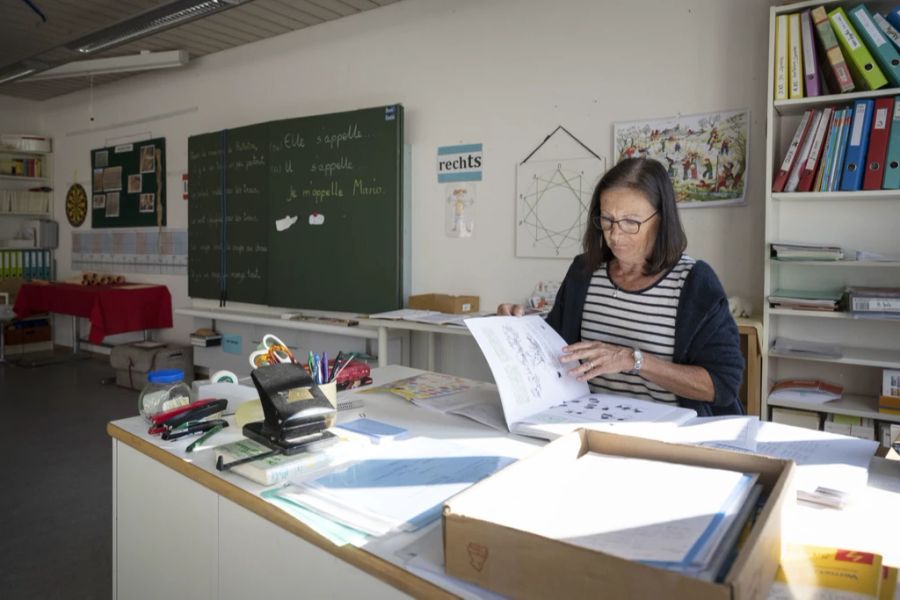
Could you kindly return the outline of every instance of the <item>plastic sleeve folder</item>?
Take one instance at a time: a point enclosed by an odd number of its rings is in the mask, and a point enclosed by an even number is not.
[[[831,91],[837,93],[845,93],[853,91],[855,87],[848,67],[839,46],[827,14],[824,8],[820,6],[811,11],[811,15],[823,55],[824,73],[831,87]]]
[[[893,106],[892,117],[886,161],[884,180],[882,185],[883,189],[900,189],[900,96],[893,97]]]
[[[884,170],[884,163],[886,155],[894,100],[891,96],[875,99],[869,146],[866,161],[866,167],[863,182],[863,190],[877,190],[882,189]]]
[[[864,171],[865,160],[872,117],[874,102],[868,98],[854,102],[853,115],[843,168],[840,186],[840,191],[855,191],[861,189]]]
[[[874,90],[880,89],[888,84],[887,79],[876,63],[872,55],[862,42],[858,34],[848,18],[843,8],[839,7],[828,13],[837,39],[845,57],[847,58],[854,80],[860,88]]]
[[[900,87],[900,54],[876,24],[865,5],[861,4],[849,10],[849,17],[863,41],[873,55],[892,87]]]

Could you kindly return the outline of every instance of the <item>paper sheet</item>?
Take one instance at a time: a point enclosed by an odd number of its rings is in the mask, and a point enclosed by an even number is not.
[[[757,433],[759,425],[759,417],[751,416],[724,416],[722,417],[706,417],[694,419],[683,424],[679,427],[671,429],[665,439],[670,442],[702,445],[727,449],[737,449],[753,452],[757,451]]]
[[[757,433],[757,453],[765,455],[794,460],[798,466],[795,482],[797,489],[813,490],[820,485],[851,493],[865,486],[867,478],[867,468],[878,446],[877,442],[832,433],[800,428],[772,422],[762,422]]]
[[[474,388],[479,384],[475,381],[434,372],[424,372],[424,373],[407,378],[394,381],[384,385],[358,390],[360,394],[388,392],[410,401],[414,401],[451,395]]]
[[[590,452],[575,460],[561,463],[551,471],[541,471],[545,479],[539,487],[521,478],[506,479],[506,491],[481,504],[470,517],[489,520],[495,523],[633,560],[675,563],[691,560],[701,553],[699,544],[712,543],[728,524],[720,515],[733,505],[741,505],[756,478],[738,472],[647,460],[604,455]]]
[[[487,317],[465,320],[466,324],[485,356],[490,367],[501,396],[507,426],[512,430],[513,424],[558,403],[576,398],[589,393],[588,384],[566,374],[571,367],[561,363],[559,359],[566,342],[540,316],[533,315],[522,317]]]

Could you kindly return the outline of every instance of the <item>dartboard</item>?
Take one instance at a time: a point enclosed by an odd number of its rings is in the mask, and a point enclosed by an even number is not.
[[[81,185],[76,183],[70,186],[66,196],[65,209],[66,215],[69,222],[73,227],[80,227],[86,218],[87,208],[87,196],[85,190]]]

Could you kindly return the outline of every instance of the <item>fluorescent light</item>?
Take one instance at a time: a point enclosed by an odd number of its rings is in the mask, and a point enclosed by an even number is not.
[[[4,76],[0,76],[0,84],[11,82],[27,76],[35,72],[37,69],[33,68],[29,68],[12,74]]]
[[[178,0],[126,20],[66,45],[66,47],[82,54],[90,54],[132,41],[164,30],[235,6],[248,0]]]
[[[83,76],[131,72],[183,66],[189,62],[188,52],[184,50],[173,50],[161,52],[145,52],[138,54],[69,62],[60,66],[40,72],[27,79],[30,81],[67,78]]]

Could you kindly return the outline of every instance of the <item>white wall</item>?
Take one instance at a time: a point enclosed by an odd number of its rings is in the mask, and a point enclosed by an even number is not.
[[[86,91],[35,104],[42,130],[53,135],[57,217],[62,224],[58,266],[62,278],[70,274],[71,233],[62,210],[63,191],[74,179],[90,187],[89,150],[135,136],[167,138],[169,226],[186,227],[186,204],[180,198],[180,174],[187,170],[186,141],[191,134],[276,119],[400,102],[406,107],[406,141],[412,145],[413,292],[479,293],[484,307],[526,297],[539,279],[562,279],[568,261],[514,258],[515,165],[560,123],[599,153],[612,158],[612,122],[738,108],[752,110],[748,206],[683,210],[690,254],[713,264],[728,292],[749,298],[757,311],[761,309],[766,62],[769,0],[679,0],[670,2],[571,0],[552,2],[537,0],[407,0],[390,6],[199,59],[180,71],[151,73],[94,89],[92,106]],[[478,187],[476,236],[468,241],[444,237],[443,188],[436,183],[435,152],[438,145],[483,142],[486,178]],[[142,276],[170,286],[176,307],[188,305],[185,277]],[[78,132],[194,107],[190,114],[89,133]],[[446,369],[479,363],[445,347]],[[194,324],[180,319],[172,336],[183,338]]]

